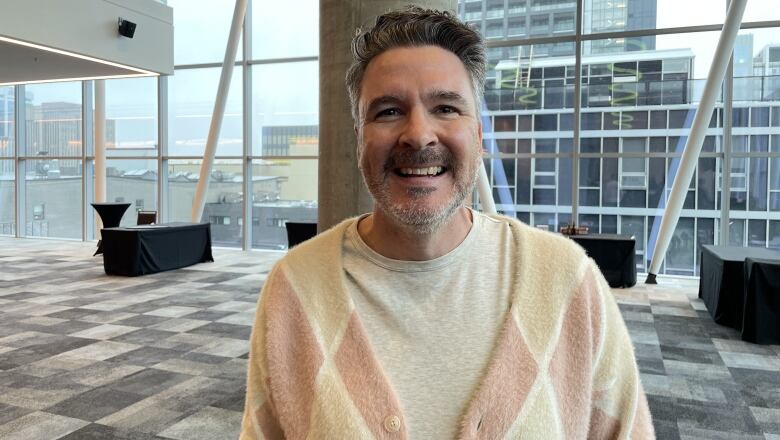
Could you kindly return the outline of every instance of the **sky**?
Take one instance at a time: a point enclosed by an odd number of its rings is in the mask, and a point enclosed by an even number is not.
[[[657,0],[657,28],[715,24],[723,24],[726,14],[726,0]],[[656,49],[691,48],[695,54],[694,71],[695,78],[706,78],[714,53],[720,32],[700,32],[683,35],[677,34],[656,37]],[[747,0],[746,9],[741,22],[776,20],[780,20],[780,0]],[[753,55],[768,43],[780,43],[780,28],[770,28],[768,29],[740,31],[740,34],[750,33],[754,34]]]

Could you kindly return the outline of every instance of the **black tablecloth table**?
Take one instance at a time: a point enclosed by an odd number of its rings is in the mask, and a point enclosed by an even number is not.
[[[609,234],[588,234],[584,235],[572,235],[568,237],[583,247],[587,253],[596,263],[611,287],[631,287],[635,285],[637,280],[635,248],[636,244],[633,236]]]
[[[744,306],[742,330],[742,339],[749,342],[764,344],[780,344],[780,252],[774,260],[745,258],[744,269],[745,282],[744,289]]]
[[[210,223],[168,223],[166,224],[110,228],[102,230],[104,246],[104,269],[107,274],[114,275],[136,276],[164,271],[183,267],[202,262],[213,261],[211,246]]]
[[[698,297],[702,299],[714,321],[719,324],[729,326],[741,330],[744,304],[744,287],[745,283],[744,270],[745,258],[776,259],[780,256],[777,252],[764,248],[704,245],[701,252],[700,265],[700,280]]]
[[[98,214],[101,220],[103,228],[109,228],[118,227],[125,212],[131,204],[129,203],[91,203],[92,206]],[[98,248],[93,256],[103,252],[102,241],[102,235],[101,238],[98,242]]]

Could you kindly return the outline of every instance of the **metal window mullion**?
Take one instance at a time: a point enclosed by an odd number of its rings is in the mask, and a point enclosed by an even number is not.
[[[318,61],[319,57],[318,55],[311,55],[309,56],[304,56],[284,58],[264,59],[253,60],[249,59],[249,56],[242,56],[243,60],[238,61],[234,61],[234,66],[240,66],[244,64],[252,65],[265,64],[276,64],[302,62]],[[223,64],[222,62],[211,62],[209,63],[183,64],[174,66],[174,70],[190,70],[212,68],[221,68]]]
[[[289,63],[302,62],[319,61],[319,55],[311,55],[309,56],[305,56],[285,58],[267,59],[252,60],[248,61],[248,65],[273,64],[278,64]]]
[[[720,245],[728,245],[730,236],[729,224],[730,212],[731,174],[732,144],[732,121],[733,99],[733,49],[732,51],[724,80],[723,101],[723,151],[721,189],[721,201],[720,232],[719,236],[720,240]],[[726,9],[731,1],[726,0]]]
[[[572,130],[573,134],[572,143],[572,184],[571,219],[573,226],[578,224],[579,197],[578,180],[579,182],[580,150],[580,124],[581,102],[582,40],[582,25],[584,9],[584,0],[577,0],[575,20],[575,61],[574,92]]]
[[[243,201],[242,206],[243,224],[242,247],[244,251],[252,250],[252,215],[253,211],[252,182],[252,163],[250,158],[252,153],[253,144],[252,121],[252,68],[248,61],[252,54],[252,19],[253,1],[251,0],[247,4],[244,20],[243,37],[243,58],[242,62],[243,78],[243,138],[244,142],[242,162],[243,166]]]
[[[174,66],[174,71],[179,70],[192,70],[214,68],[221,68],[224,64],[221,62],[215,62],[211,63],[200,63],[194,64],[178,65]],[[244,61],[234,61],[233,66],[239,66]]]
[[[505,12],[504,13],[502,19],[503,30],[505,31],[506,35],[508,35],[508,30],[509,26],[508,25],[509,21],[508,6],[508,0],[505,0],[501,3],[503,3],[503,8]]]
[[[157,82],[158,88],[157,92],[158,100],[157,104],[158,116],[158,142],[157,163],[158,171],[157,204],[158,216],[161,222],[170,221],[171,217],[169,210],[170,204],[168,198],[169,189],[168,172],[168,111],[169,107],[168,94],[168,84],[169,76],[160,76]]]
[[[645,160],[644,175],[645,180],[644,184],[645,194],[645,207],[649,206],[649,195],[650,191],[649,184],[649,161],[650,157],[649,148],[649,138],[647,138],[647,142],[646,146],[647,148],[648,154]]]
[[[26,218],[26,179],[25,160],[20,157],[26,154],[26,130],[25,87],[24,85],[16,85],[15,90],[14,108],[15,116],[15,180],[15,217],[16,225],[15,236],[18,238],[24,237]]]
[[[765,197],[766,206],[766,210],[767,214],[771,211],[771,205],[772,183],[771,178],[773,169],[772,164],[773,161],[768,157],[766,157],[766,167],[767,171],[766,176],[766,185],[767,189]],[[769,243],[769,226],[768,215],[765,229],[766,235],[765,239],[764,247],[768,247]]]

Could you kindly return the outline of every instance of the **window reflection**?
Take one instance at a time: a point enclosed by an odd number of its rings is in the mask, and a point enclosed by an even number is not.
[[[156,155],[158,122],[157,117],[157,77],[148,78],[137,78],[106,81],[106,140],[107,156],[118,156],[124,153],[121,150],[133,149],[132,155]],[[149,151],[136,151],[143,148]]]
[[[212,242],[218,246],[241,247],[243,233],[242,226],[237,220],[242,217],[243,195],[243,181],[242,162],[238,160],[216,160],[211,171],[208,190],[206,194],[204,210],[200,221],[211,223]],[[170,160],[168,168],[168,194],[170,203],[171,221],[191,221],[193,200],[199,179],[201,160]]]
[[[212,116],[221,71],[217,68],[177,70],[174,76],[169,78],[169,94],[168,137],[169,141],[168,152],[170,156],[203,156]],[[234,69],[217,146],[217,156],[241,156],[243,152],[243,121],[241,69]]]
[[[157,194],[157,160],[120,159],[113,159],[106,162],[106,202],[123,202],[131,204],[122,218],[120,225],[136,225],[138,211],[158,211]]]

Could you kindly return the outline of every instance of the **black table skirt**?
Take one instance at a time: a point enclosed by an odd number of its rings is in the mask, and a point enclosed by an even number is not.
[[[574,235],[569,237],[583,247],[588,255],[593,258],[607,281],[611,287],[633,287],[636,283],[637,276],[636,269],[635,237],[623,235],[605,234],[589,234],[587,235]]]
[[[115,275],[134,276],[159,272],[183,267],[202,262],[213,261],[211,249],[210,223],[170,223],[169,224],[149,225],[121,228],[110,228],[102,230],[104,253],[104,267],[107,274]]]
[[[744,262],[746,258],[763,258],[772,259],[780,255],[768,249],[762,248],[706,245],[702,247],[700,262],[700,280],[698,297],[702,299],[710,314],[716,323],[741,330],[744,311],[743,291],[745,283],[744,270]]]
[[[125,212],[131,204],[124,202],[118,203],[91,203],[100,218],[102,224],[102,228],[111,228],[118,227]],[[94,255],[103,254],[102,236],[98,243],[97,249]]]
[[[780,253],[777,259],[773,260],[746,258],[745,263],[744,274],[745,278],[743,323],[742,330],[742,339],[749,342],[764,344],[780,344]]]

